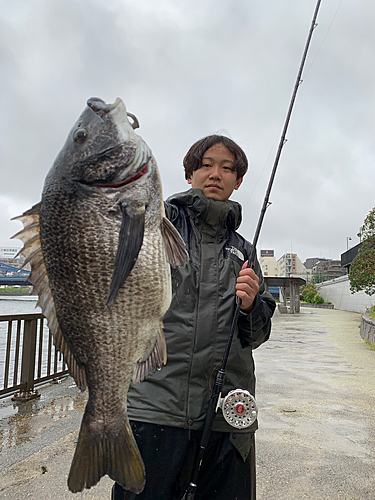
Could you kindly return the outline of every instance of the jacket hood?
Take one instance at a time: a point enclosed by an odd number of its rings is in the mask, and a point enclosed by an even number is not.
[[[175,206],[183,207],[187,210],[197,226],[204,225],[209,225],[214,227],[218,227],[222,226],[222,221],[225,221],[224,226],[233,231],[237,230],[241,223],[242,219],[242,209],[240,204],[231,200],[223,201],[218,201],[205,197],[201,189],[189,189],[188,191],[175,194],[168,198],[167,202]]]

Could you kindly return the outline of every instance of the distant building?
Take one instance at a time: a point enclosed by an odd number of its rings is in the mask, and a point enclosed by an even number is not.
[[[351,263],[358,253],[362,245],[362,243],[360,243],[352,247],[345,252],[341,254],[341,266],[345,269],[347,274],[349,274],[350,268]]]
[[[263,276],[268,277],[266,276],[271,276],[273,277],[278,276],[278,272],[276,259],[274,255],[274,250],[262,250],[261,249],[260,254],[259,262],[262,270]]]
[[[285,253],[277,262],[278,276],[283,277],[299,277],[303,279],[307,280],[310,274],[310,270],[307,269],[298,257],[297,254],[291,253]]]
[[[316,257],[314,258],[309,258],[303,263],[306,269],[312,270],[313,267],[320,261],[325,261],[328,259]]]
[[[2,246],[4,247],[0,247],[0,262],[16,265],[16,267],[20,267],[20,265],[24,262],[25,258],[20,256],[16,258],[17,255],[20,250],[20,247],[6,247]]]
[[[341,265],[341,260],[326,259],[322,259],[315,264],[312,269],[312,274],[318,277],[320,281],[331,280],[340,276],[347,274],[347,270]]]

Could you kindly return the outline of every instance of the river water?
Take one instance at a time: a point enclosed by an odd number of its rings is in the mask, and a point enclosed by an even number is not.
[[[36,308],[37,300],[37,296],[26,295],[24,296],[0,296],[0,315],[35,313],[41,313],[41,308]],[[5,359],[7,336],[8,322],[0,322],[0,389],[3,389],[5,363]],[[15,344],[16,328],[16,322],[13,322],[13,331],[11,349],[10,370],[11,378],[13,373]],[[43,340],[43,351],[47,353],[48,345],[48,328],[45,324]],[[46,354],[42,358],[42,376],[46,375],[47,365]],[[22,352],[22,335],[21,338],[21,348],[20,352]],[[59,362],[58,366],[60,367],[61,363]]]
[[[41,308],[36,308],[37,296],[29,295],[23,296],[0,296],[0,315],[17,314],[21,314],[37,312],[41,312]]]

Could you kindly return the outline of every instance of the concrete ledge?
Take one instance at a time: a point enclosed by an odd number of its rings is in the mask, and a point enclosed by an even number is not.
[[[301,303],[301,307],[310,307],[315,308],[330,309],[334,309],[334,304],[324,304],[306,303]]]
[[[369,341],[370,343],[375,345],[375,320],[371,318],[365,313],[362,317],[360,329],[360,334],[363,339]]]
[[[282,304],[278,304],[278,309],[281,314],[284,314],[288,313],[288,309],[287,306],[286,306]]]

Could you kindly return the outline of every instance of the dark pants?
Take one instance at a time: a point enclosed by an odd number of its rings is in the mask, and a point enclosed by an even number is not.
[[[200,443],[202,432],[138,422],[131,422],[133,432],[145,464],[146,474],[146,485],[143,491],[138,495],[125,490],[115,482],[112,492],[112,500],[181,500],[189,483]],[[252,438],[252,448],[245,462],[229,440],[229,433],[212,432],[204,457],[197,483],[198,487],[195,496],[195,500],[256,500],[255,481],[256,477],[255,466],[255,445],[254,434]]]

